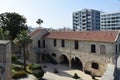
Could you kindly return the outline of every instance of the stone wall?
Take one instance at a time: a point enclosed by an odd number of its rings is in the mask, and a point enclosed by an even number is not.
[[[42,46],[43,40],[43,36],[47,34],[49,32],[47,30],[43,29],[44,30],[40,30],[42,31],[40,32],[35,35],[31,37],[32,43],[33,44],[29,44],[28,48],[29,54],[29,59],[28,60],[32,62],[36,62],[37,60],[36,56],[37,58],[37,53],[39,53],[41,48],[44,46]],[[38,40],[40,40],[40,48],[38,48]]]
[[[65,55],[68,58],[69,62],[69,66],[71,63],[71,59],[76,57],[79,58],[79,59],[82,63],[85,71],[86,70],[91,72],[91,74],[94,74],[98,76],[104,75],[103,74],[106,69],[107,62],[108,63],[112,63],[112,64],[114,63],[115,55],[115,43],[98,42],[86,41],[79,41],[79,46],[78,50],[74,49],[74,40],[65,40],[65,47],[61,47],[61,40],[57,40],[57,46],[54,46],[53,43],[53,39],[46,39],[46,48],[48,49],[48,53],[52,56],[52,53],[56,54],[56,57],[52,57],[59,63],[61,61],[60,58],[61,55]],[[95,69],[91,68],[92,64],[91,66],[92,62],[94,62],[98,64],[99,65],[99,69]],[[95,44],[96,46],[96,53],[91,53],[91,44]],[[105,52],[105,54],[101,54],[100,46],[103,45],[106,47]]]
[[[0,80],[12,80],[11,70],[12,72],[11,63],[11,45],[9,41],[0,41],[0,59],[1,57],[0,62],[1,66],[3,66],[2,70],[3,68],[4,70],[3,71],[5,72],[2,72],[1,77],[1,79]]]

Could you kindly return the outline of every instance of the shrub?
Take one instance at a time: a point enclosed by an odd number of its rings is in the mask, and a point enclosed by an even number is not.
[[[80,78],[77,73],[74,73],[74,74],[73,78],[78,79]]]
[[[44,72],[39,64],[31,64],[27,66],[27,71],[35,76],[39,79],[41,79],[43,77],[44,73]]]
[[[44,71],[40,70],[33,70],[33,75],[37,77],[39,79],[41,79],[44,75]]]
[[[13,79],[17,79],[25,77],[27,77],[27,73],[24,71],[20,71],[12,73],[12,77]]]
[[[30,67],[29,68],[32,70],[38,70],[36,69],[42,70],[41,66],[38,64],[32,64],[28,66]]]
[[[12,55],[12,61],[13,63],[17,61],[17,56],[16,55]]]
[[[33,72],[30,68],[29,64],[26,68],[27,72],[30,74],[34,73]]]
[[[15,71],[19,71],[23,70],[23,68],[18,66],[14,66],[13,68]]]

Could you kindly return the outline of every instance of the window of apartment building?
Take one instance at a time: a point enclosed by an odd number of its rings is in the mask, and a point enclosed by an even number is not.
[[[94,62],[92,62],[91,67],[94,69],[99,69],[99,67],[98,63]]]
[[[61,40],[61,47],[65,47],[65,41],[63,40]]]
[[[38,48],[42,47],[41,46],[41,43],[39,39],[38,41]]]
[[[105,54],[106,52],[106,46],[104,45],[100,45],[100,54]]]
[[[89,31],[91,31],[91,29],[86,29]]]
[[[45,48],[45,40],[43,40],[43,48]]]
[[[77,49],[78,49],[79,44],[77,39],[76,41],[75,39],[74,44],[74,48]]]
[[[53,43],[55,47],[56,45],[56,39],[53,39]]]
[[[96,47],[93,43],[91,46],[91,53],[96,53]]]
[[[107,22],[110,23],[110,21]]]
[[[85,27],[82,28],[85,29]]]
[[[75,14],[78,15],[78,13]]]

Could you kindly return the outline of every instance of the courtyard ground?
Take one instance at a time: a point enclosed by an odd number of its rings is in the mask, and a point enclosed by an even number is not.
[[[66,65],[60,64],[55,65],[50,63],[41,63],[41,65],[43,69],[45,72],[44,76],[43,77],[44,80],[93,80],[91,76],[87,74],[86,75],[83,71],[76,69],[70,68]],[[28,78],[23,78],[18,80],[37,80],[33,75],[29,75]],[[76,79],[72,78],[74,74],[75,73],[79,74],[77,75],[82,79]],[[58,72],[59,73],[54,73],[54,70],[57,70]],[[99,80],[98,78],[97,80]]]
[[[79,74],[78,75],[81,79],[82,80],[93,80],[90,75],[88,75],[83,72],[79,70],[70,68],[66,65],[59,64],[55,65],[50,63],[42,63],[43,70],[47,72],[45,73],[43,78],[47,80],[76,80],[72,78],[74,74],[75,73]],[[54,69],[55,69],[59,72],[58,73],[54,73]]]
[[[29,74],[27,78],[22,78],[17,80],[36,80],[38,79],[34,76],[30,74]]]

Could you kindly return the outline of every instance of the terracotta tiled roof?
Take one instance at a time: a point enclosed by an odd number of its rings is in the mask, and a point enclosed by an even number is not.
[[[31,37],[38,33],[39,32],[43,31],[41,30],[43,29],[36,29],[36,30],[30,33],[30,35]]]
[[[60,39],[74,40],[78,40],[91,41],[95,41],[110,42],[115,42],[116,39],[118,35],[119,31],[85,31],[81,32],[51,32],[45,36],[45,38]]]

